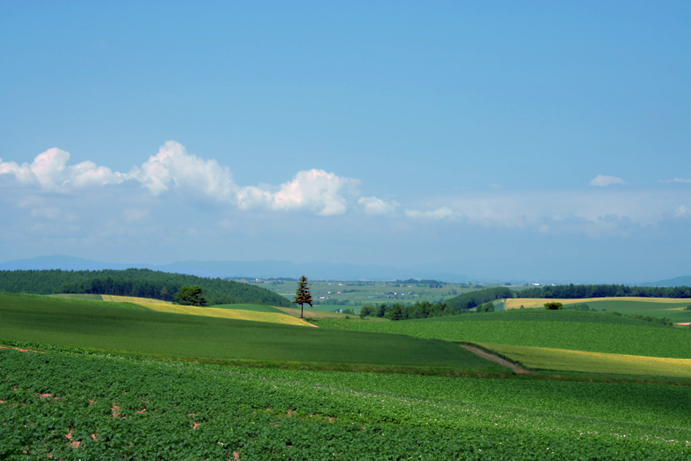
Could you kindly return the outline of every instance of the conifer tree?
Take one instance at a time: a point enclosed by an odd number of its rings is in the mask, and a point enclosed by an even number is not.
[[[307,278],[303,275],[299,280],[295,298],[293,302],[295,304],[301,304],[301,314],[300,318],[303,318],[303,308],[304,304],[308,304],[312,308],[312,298],[310,293],[310,289],[308,285]]]

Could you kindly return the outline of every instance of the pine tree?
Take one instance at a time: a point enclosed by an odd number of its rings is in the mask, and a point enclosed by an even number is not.
[[[302,276],[299,280],[295,298],[293,302],[295,304],[301,304],[301,314],[300,318],[303,318],[303,308],[304,304],[308,304],[312,308],[312,299],[306,277]]]

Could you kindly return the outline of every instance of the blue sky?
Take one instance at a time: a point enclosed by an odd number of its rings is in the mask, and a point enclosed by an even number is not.
[[[180,260],[251,260],[327,261],[400,266],[431,265],[473,277],[589,281],[647,281],[688,274],[691,251],[691,72],[690,7],[686,1],[500,2],[3,2],[0,10],[0,261],[56,253],[115,262],[165,263]]]

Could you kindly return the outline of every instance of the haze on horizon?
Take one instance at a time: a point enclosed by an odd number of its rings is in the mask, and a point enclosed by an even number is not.
[[[438,267],[479,279],[564,279],[599,282],[646,282],[688,274],[691,255],[691,52],[688,2],[546,2],[438,3],[350,2],[338,5],[313,2],[230,4],[226,2],[62,3],[2,3],[0,14],[0,173],[0,261],[61,254],[101,261],[160,264],[186,260],[325,262]]]

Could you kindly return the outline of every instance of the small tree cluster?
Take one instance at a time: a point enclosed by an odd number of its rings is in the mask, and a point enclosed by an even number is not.
[[[178,292],[175,296],[176,303],[183,305],[203,306],[207,306],[208,302],[204,296],[202,289],[196,285],[194,286],[183,286]]]
[[[559,310],[563,308],[563,304],[558,302],[548,302],[550,303],[545,303],[544,306],[547,310]]]

